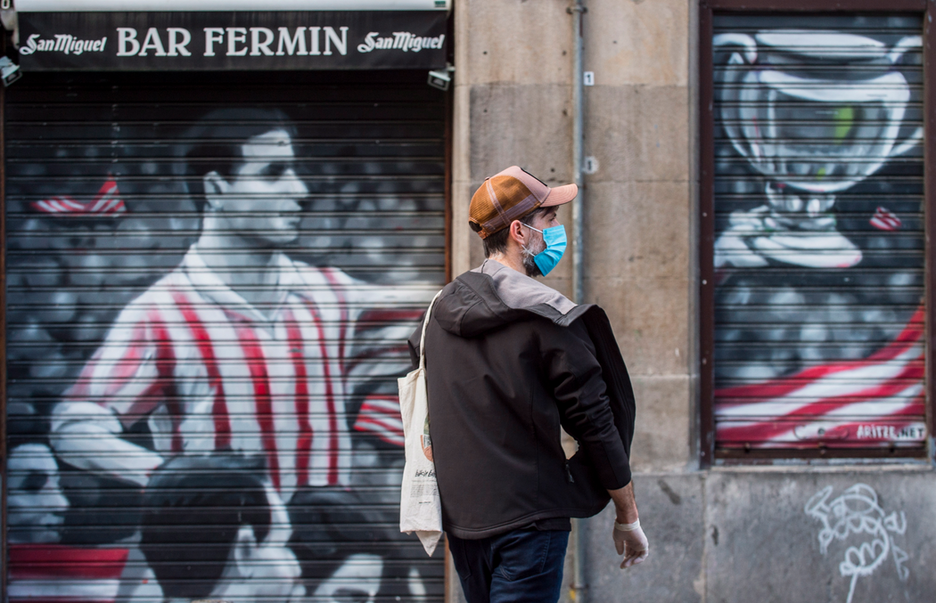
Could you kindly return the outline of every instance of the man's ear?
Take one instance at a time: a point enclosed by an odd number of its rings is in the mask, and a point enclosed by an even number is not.
[[[204,195],[212,211],[219,211],[223,209],[223,205],[222,196],[230,191],[230,185],[217,171],[213,170],[203,176],[203,183]]]
[[[234,561],[236,565],[237,574],[244,577],[251,577],[253,570],[252,566],[253,556],[258,546],[253,529],[250,525],[245,524],[240,526],[234,544]]]
[[[520,246],[525,245],[527,233],[524,232],[523,223],[518,220],[513,220],[509,226],[509,238],[514,239]]]

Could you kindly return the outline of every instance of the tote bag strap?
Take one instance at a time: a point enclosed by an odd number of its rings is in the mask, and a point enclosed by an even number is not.
[[[432,308],[436,300],[441,295],[442,291],[441,289],[432,299],[427,310],[425,318],[423,322],[420,343],[420,358],[419,369],[425,369],[425,340],[426,332],[429,321]]]

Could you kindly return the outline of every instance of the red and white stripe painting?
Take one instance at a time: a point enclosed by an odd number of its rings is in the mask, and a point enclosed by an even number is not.
[[[405,443],[402,419],[398,397],[386,395],[373,395],[366,398],[354,426],[356,430],[370,432],[386,442],[398,446],[403,447]]]
[[[893,213],[887,209],[879,206],[870,220],[870,224],[879,230],[890,231],[894,231],[899,230],[902,225],[901,220]]]
[[[110,177],[102,186],[94,198],[89,201],[79,201],[69,196],[55,196],[48,199],[33,202],[30,204],[33,209],[42,213],[66,217],[114,217],[126,213],[126,208],[114,179]]]
[[[112,603],[116,599],[121,575],[128,556],[128,549],[89,549],[58,545],[22,544],[9,544],[8,596],[11,603]]]
[[[285,494],[301,486],[349,485],[352,460],[351,429],[369,433],[387,442],[403,446],[397,396],[371,396],[351,418],[348,402],[356,385],[384,377],[388,382],[409,368],[409,358],[395,350],[393,344],[404,341],[416,325],[412,312],[395,317],[393,321],[358,323],[364,304],[397,303],[404,293],[374,289],[334,269],[310,267],[282,256],[279,281],[285,292],[275,311],[263,316],[210,271],[193,248],[180,267],[126,307],[55,413],[57,425],[73,425],[80,434],[83,421],[109,425],[114,433],[146,417],[159,456],[227,450],[265,454],[273,486]],[[131,481],[139,477],[130,473],[149,470],[125,458],[87,460],[90,452],[100,447],[99,438],[89,437],[56,449],[71,464]]]
[[[753,384],[720,389],[715,392],[716,439],[722,447],[794,448],[813,447],[820,443],[833,447],[858,447],[918,445],[926,439],[924,378],[925,370],[924,337],[924,312],[919,308],[897,339],[865,360],[841,362],[811,367],[789,377]]]

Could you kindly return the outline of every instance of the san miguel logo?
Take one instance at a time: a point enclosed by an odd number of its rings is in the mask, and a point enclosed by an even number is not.
[[[20,48],[19,52],[23,55],[30,55],[36,52],[60,52],[66,54],[80,55],[85,52],[103,52],[107,42],[107,36],[96,40],[81,40],[70,34],[58,34],[51,38],[42,39],[39,34],[32,34],[26,41],[25,45]]]
[[[375,50],[397,50],[418,52],[423,49],[443,49],[445,34],[433,37],[418,36],[408,32],[395,32],[389,36],[383,36],[378,32],[370,32],[365,37],[364,43],[358,45],[357,50],[361,53],[368,53]]]

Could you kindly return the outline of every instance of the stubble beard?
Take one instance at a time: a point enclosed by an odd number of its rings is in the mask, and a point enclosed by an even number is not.
[[[533,278],[543,276],[541,271],[534,261],[535,256],[545,250],[546,246],[542,238],[539,238],[539,240],[533,243],[529,247],[525,246],[521,247],[522,259],[522,264],[525,270],[526,275]]]

